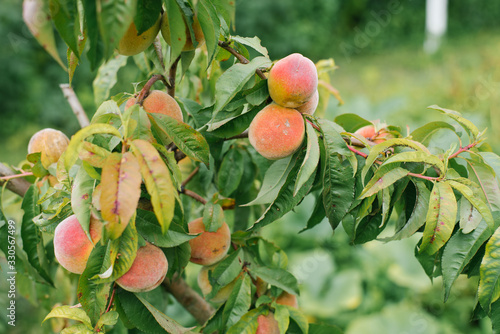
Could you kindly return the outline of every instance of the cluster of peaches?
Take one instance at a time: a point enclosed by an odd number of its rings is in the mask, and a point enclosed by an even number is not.
[[[276,160],[289,156],[298,150],[304,140],[305,132],[305,126],[302,113],[313,115],[318,105],[319,97],[317,88],[318,84],[318,76],[316,68],[312,61],[298,53],[294,53],[276,62],[270,71],[268,78],[268,89],[273,102],[261,110],[253,120],[249,128],[249,140],[253,147],[264,157],[271,160]]]

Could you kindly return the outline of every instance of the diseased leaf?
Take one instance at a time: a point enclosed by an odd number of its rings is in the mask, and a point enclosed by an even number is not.
[[[91,322],[89,317],[83,309],[79,307],[74,307],[66,305],[61,305],[63,306],[58,306],[52,309],[48,315],[43,319],[42,323],[51,318],[61,318],[70,319],[82,322],[87,328],[87,329],[92,330]]]
[[[208,166],[209,162],[209,147],[205,138],[197,131],[185,123],[165,115],[156,113],[148,113],[148,114],[153,126],[165,135],[184,153],[189,157],[197,161],[200,161]]]
[[[420,252],[425,252],[430,255],[434,254],[447,242],[451,235],[456,221],[457,211],[457,202],[450,184],[446,182],[436,182],[431,192],[429,203],[429,208],[426,219],[426,224],[423,235],[423,240],[420,248]]]
[[[115,153],[110,154],[102,170],[102,177],[101,182],[102,191],[100,201],[102,218],[108,223],[105,226],[111,238],[115,239],[119,237],[125,229],[134,214],[136,210],[141,192],[140,186],[142,181],[141,178],[141,170],[137,159],[130,151],[123,154]]]
[[[303,161],[298,174],[296,184],[295,182],[294,197],[302,187],[316,170],[319,162],[320,156],[320,151],[319,147],[318,138],[314,129],[310,123],[306,122],[307,145],[306,150],[306,154]]]
[[[477,209],[468,201],[466,197],[463,196],[460,200],[460,228],[462,229],[462,233],[467,234],[471,232],[479,225],[483,218]]]
[[[476,183],[480,185],[482,191],[479,195],[483,200],[485,202],[489,204],[491,211],[500,211],[500,193],[499,182],[493,171],[490,167],[476,159],[466,159],[468,164],[467,168],[469,172],[469,179]]]
[[[361,194],[360,198],[366,198],[371,196],[383,189],[385,189],[399,180],[408,175],[409,171],[405,169],[400,167],[392,168],[384,164],[377,171],[372,178],[368,183]]]
[[[88,175],[84,169],[80,168],[74,180],[71,195],[71,207],[76,216],[78,221],[89,238],[90,240],[90,234],[89,229],[91,213],[92,201],[92,195],[95,185],[96,181]]]
[[[480,272],[480,276],[478,292],[478,296],[479,302],[484,310],[489,314],[491,304],[500,298],[500,260],[499,262],[500,254],[500,228],[497,228],[487,243],[485,253],[481,263]]]
[[[106,160],[110,153],[107,149],[101,147],[90,142],[84,141],[79,154],[79,158],[94,167],[101,168],[103,167]]]
[[[167,167],[155,148],[148,142],[141,139],[132,141],[132,150],[138,161],[140,166],[140,172],[144,180],[148,192],[151,196],[151,201],[155,214],[162,229],[162,233],[165,234],[169,227],[174,215],[175,201],[175,195],[177,191],[173,185],[170,173]]]

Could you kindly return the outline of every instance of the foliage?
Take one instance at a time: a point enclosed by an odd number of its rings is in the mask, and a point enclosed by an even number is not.
[[[273,65],[268,53],[259,40],[230,35],[235,10],[231,1],[217,0],[182,1],[164,0],[165,8],[176,10],[180,19],[191,23],[196,10],[206,39],[204,49],[182,52],[182,45],[167,46],[163,41],[132,58],[145,78],[136,97],[139,103],[126,109],[124,104],[131,94],[122,93],[109,97],[116,73],[124,62],[112,52],[131,21],[146,31],[154,22],[141,15],[134,2],[109,2],[98,11],[86,0],[78,11],[76,2],[49,1],[53,22],[60,36],[68,46],[68,68],[70,80],[75,70],[71,63],[84,56],[99,71],[96,79],[99,105],[89,125],[74,134],[66,151],[57,163],[46,169],[39,164],[39,155],[30,155],[25,167],[38,179],[50,174],[60,182],[51,186],[47,181],[31,185],[23,200],[23,210],[18,257],[21,274],[45,287],[53,285],[57,276],[69,277],[56,264],[50,239],[57,225],[72,212],[76,213],[84,230],[88,232],[91,215],[105,222],[104,237],[95,245],[83,274],[74,282],[80,307],[68,307],[76,298],[51,310],[45,319],[62,318],[77,321],[62,324],[63,332],[109,332],[136,328],[140,331],[178,333],[203,332],[254,333],[258,317],[272,312],[282,331],[290,333],[315,333],[341,331],[327,324],[309,324],[307,317],[298,309],[277,304],[275,299],[284,291],[293,295],[301,293],[298,281],[289,268],[286,252],[260,234],[261,228],[274,223],[301,203],[308,194],[315,199],[315,207],[303,230],[314,229],[326,216],[332,230],[343,229],[350,243],[356,245],[379,239],[393,217],[395,224],[393,234],[385,237],[385,241],[421,236],[415,247],[415,256],[431,280],[442,276],[445,300],[459,275],[479,276],[477,317],[489,316],[497,328],[500,271],[498,267],[500,191],[498,186],[499,158],[485,141],[485,133],[458,112],[436,106],[428,108],[447,117],[447,122],[432,122],[408,134],[394,126],[387,127],[392,137],[376,145],[354,132],[370,122],[356,115],[343,115],[332,121],[304,114],[307,131],[306,139],[296,154],[272,164],[258,155],[242,134],[257,113],[270,102],[264,73]],[[208,274],[212,290],[207,299],[235,281],[227,302],[219,306],[211,318],[196,328],[186,328],[165,312],[162,287],[150,294],[130,293],[112,283],[134,259],[139,245],[153,241],[163,249],[169,261],[169,279],[182,278],[190,257],[188,221],[202,215],[207,230],[215,230],[224,219],[232,227],[231,250]],[[177,90],[176,98],[182,109],[184,123],[164,115],[146,113],[140,103],[158,81],[164,81],[171,96]],[[438,131],[450,131],[457,136],[443,151],[431,146]],[[317,62],[321,74],[335,69],[334,61]],[[171,25],[172,36],[186,34],[185,25]],[[322,93],[319,115],[324,112],[330,93]],[[9,234],[4,214],[0,211],[2,236]],[[50,48],[46,33],[38,36],[40,43]],[[86,48],[78,48],[79,35],[84,35]],[[259,291],[258,280],[265,281],[264,292]],[[260,55],[249,60],[250,50]]]

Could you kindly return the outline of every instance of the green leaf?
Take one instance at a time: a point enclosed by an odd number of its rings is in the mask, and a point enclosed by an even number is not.
[[[220,33],[220,28],[221,24],[219,18],[217,14],[217,10],[210,0],[199,0],[197,4],[197,11],[198,19],[204,35],[207,49],[208,53],[208,64],[210,64],[217,50]]]
[[[243,206],[247,206],[270,203],[275,200],[280,190],[286,181],[288,176],[294,165],[293,155],[285,158],[277,160],[267,169],[260,189],[258,194],[256,198]]]
[[[93,330],[89,330],[84,324],[78,323],[71,326],[65,328],[59,333],[62,334],[94,334],[94,332]]]
[[[210,201],[205,204],[205,207],[203,213],[203,223],[205,226],[205,231],[210,232],[215,232],[222,226],[225,221],[223,210],[220,204],[215,203],[212,201]]]
[[[479,212],[483,218],[488,224],[490,227],[494,227],[494,222],[492,214],[487,205],[479,198],[475,196],[471,188],[461,183],[457,182],[453,180],[447,180],[446,182],[453,188],[460,192]]]
[[[90,319],[86,313],[82,308],[78,307],[74,307],[66,305],[58,306],[52,309],[48,315],[43,319],[42,323],[51,318],[62,318],[75,320],[81,322],[90,330],[92,330],[92,327]]]
[[[132,22],[135,15],[137,0],[123,1],[109,1],[99,0],[97,6],[97,16],[100,34],[102,38],[104,54],[106,60],[110,59],[116,47],[121,39],[122,38]]]
[[[256,36],[252,38],[248,37],[235,36],[231,36],[232,40],[242,44],[250,47],[259,53],[263,56],[267,57],[269,56],[267,48],[263,47],[261,44],[261,39]]]
[[[173,334],[177,334],[192,333],[191,329],[195,327],[189,328],[185,328],[178,323],[161,312],[152,305],[145,299],[138,295],[136,296],[139,300],[148,310],[153,316],[157,322],[164,329],[169,333]]]
[[[258,307],[260,308],[253,309],[248,312],[242,316],[240,320],[235,324],[228,329],[227,334],[255,334],[258,326],[258,322],[257,320],[259,316],[265,313],[265,309],[262,307]]]
[[[444,298],[445,302],[448,298],[453,284],[458,277],[477,252],[483,243],[493,234],[493,231],[483,220],[475,230],[468,234],[464,234],[459,230],[453,235],[445,246],[442,258],[442,272],[443,278]]]
[[[130,151],[123,154],[115,153],[110,154],[102,170],[100,203],[102,218],[108,223],[104,225],[109,234],[110,238],[115,239],[120,236],[135,213],[141,193],[141,166],[136,157]]]
[[[308,334],[309,332],[309,325],[306,316],[299,310],[293,307],[286,305],[285,306],[288,310],[290,317],[298,326],[302,332],[304,334]]]
[[[137,211],[136,226],[139,233],[142,236],[151,243],[159,247],[167,248],[176,247],[196,237],[196,235],[190,235],[178,224],[173,220],[166,234],[162,234],[161,228],[154,213],[146,210],[138,209]]]
[[[430,192],[427,188],[424,182],[416,182],[415,185],[417,193],[416,196],[416,201],[414,206],[410,217],[404,226],[391,237],[380,239],[385,242],[396,240],[401,240],[405,238],[408,238],[414,234],[424,224],[426,220],[426,216],[429,208],[429,204]]]
[[[334,326],[326,324],[322,324],[312,323],[310,324],[309,325],[309,334],[342,334],[344,333],[340,327]]]
[[[342,114],[335,117],[334,122],[340,125],[341,126],[348,132],[354,133],[357,130],[362,127],[372,125],[372,122],[369,121],[363,118],[356,114],[348,113],[344,114]]]
[[[170,45],[171,49],[170,60],[172,63],[181,53],[183,48],[186,43],[187,38],[186,33],[186,22],[183,14],[176,0],[165,0],[166,10],[162,20],[168,20],[168,24],[170,36],[165,38],[170,41]],[[191,20],[192,22],[192,17],[189,17]]]
[[[222,120],[218,121],[215,121],[208,125],[207,131],[216,136],[220,138],[230,138],[240,134],[248,128],[252,121],[255,116],[264,108],[264,103],[243,113],[236,116],[230,116],[222,115],[222,113],[219,113],[217,119],[222,116]]]
[[[209,146],[205,138],[197,131],[185,123],[165,115],[156,113],[149,113],[148,116],[151,121],[153,126],[164,134],[184,153],[189,157],[197,161],[200,161],[208,166],[209,162]]]
[[[466,159],[468,164],[469,179],[481,186],[482,191],[479,195],[483,200],[485,202],[489,203],[490,207],[492,211],[500,211],[500,193],[499,182],[493,170],[489,166],[482,162],[475,159]]]
[[[73,185],[71,193],[71,207],[76,216],[78,221],[89,238],[90,240],[90,236],[89,227],[91,214],[92,202],[92,195],[96,181],[88,175],[84,169],[80,168],[73,182]]]
[[[287,271],[281,268],[259,267],[249,268],[250,272],[255,275],[261,278],[262,280],[287,292],[294,295],[299,295],[299,291],[297,279],[293,275]]]
[[[212,287],[211,291],[206,297],[207,301],[208,300],[212,299],[222,287],[226,286],[235,280],[240,273],[242,269],[242,252],[241,248],[231,254],[217,264],[214,269],[209,272],[209,279],[211,283]]]
[[[117,82],[117,74],[120,69],[126,65],[128,57],[124,56],[118,55],[111,59],[100,67],[96,76],[93,82],[94,100],[95,104],[99,105],[106,100],[109,96],[111,90]]]
[[[454,127],[448,123],[440,121],[431,122],[424,125],[414,130],[409,136],[414,140],[420,142],[424,144],[428,144],[431,138],[438,130],[443,129],[448,129],[456,133],[456,131]]]
[[[103,246],[99,244],[96,244],[91,253],[87,262],[85,270],[81,275],[78,282],[78,299],[86,313],[90,318],[92,325],[95,325],[105,311],[107,302],[109,295],[111,284],[107,283],[102,284],[90,279],[106,269],[106,262],[109,262],[109,242],[107,246]]]
[[[47,270],[48,269],[47,260],[45,256],[46,251],[44,247],[43,238],[42,234],[37,226],[34,224],[33,219],[40,214],[40,206],[37,204],[38,200],[38,195],[36,185],[31,185],[26,192],[23,199],[21,207],[24,212],[21,227],[21,238],[23,242],[23,249],[26,253],[29,262],[46,283],[53,285],[53,282]]]
[[[155,213],[162,230],[162,233],[165,234],[169,227],[174,215],[175,201],[175,195],[177,191],[173,185],[169,170],[155,148],[148,142],[141,139],[133,141],[131,145],[134,154],[138,159],[140,167],[140,172],[144,180],[148,192],[151,196],[151,201]]]
[[[311,176],[315,172],[319,162],[320,156],[320,152],[318,138],[314,129],[310,123],[306,122],[307,145],[306,150],[306,154],[299,171],[295,185],[294,197]]]
[[[169,266],[169,271],[168,269],[167,277],[172,278],[175,272],[182,271],[190,261],[191,253],[191,249],[189,243],[186,242],[175,247],[163,249],[167,258]]]
[[[236,148],[231,148],[225,155],[222,161],[218,174],[218,185],[219,191],[222,195],[229,198],[232,194],[238,187],[242,178],[244,170],[243,159],[243,155],[240,149]]]
[[[215,86],[216,96],[215,108],[213,113],[212,120],[214,120],[218,112],[222,110],[236,94],[243,88],[247,81],[255,75],[256,68],[267,67],[271,65],[271,61],[265,57],[260,56],[254,58],[247,64],[238,63],[232,66],[221,75],[217,81]]]
[[[460,200],[460,222],[459,224],[462,231],[465,234],[472,232],[479,224],[483,219],[481,215],[473,205],[468,201],[466,197],[462,197]]]
[[[80,27],[80,22],[78,13],[77,2],[68,0],[49,0],[50,15],[55,26],[62,38],[72,51],[75,54],[79,56],[80,53],[77,44]]]
[[[380,190],[385,189],[399,180],[408,175],[409,171],[403,168],[399,167],[393,168],[384,164],[377,171],[372,178],[368,183],[361,194],[360,198],[366,198],[371,196],[379,192]]]
[[[102,328],[105,325],[109,326],[113,326],[118,322],[119,316],[118,312],[114,311],[110,311],[108,312],[103,314],[99,320],[98,319],[97,326],[98,328]]]
[[[282,333],[286,333],[287,330],[289,326],[290,319],[290,315],[288,309],[285,305],[275,304],[275,306],[274,319],[278,322],[279,332]]]
[[[227,301],[224,305],[223,310],[222,318],[224,323],[226,327],[230,327],[236,323],[249,309],[251,305],[251,278],[247,275],[245,275],[241,278],[236,278],[235,284]]]
[[[94,167],[101,168],[103,167],[106,160],[110,153],[108,150],[101,147],[90,142],[84,141],[79,154],[79,158]]]
[[[103,124],[95,123],[97,124],[92,124],[80,130],[74,135],[73,135],[67,148],[65,152],[64,159],[64,165],[65,169],[69,171],[76,162],[78,158],[79,153],[83,145],[83,141],[88,137],[97,134],[111,134],[117,137],[121,138],[120,132],[114,127],[108,124]]]
[[[431,192],[429,203],[429,208],[426,220],[426,224],[423,235],[423,240],[420,248],[420,252],[426,252],[430,255],[434,254],[447,242],[451,235],[456,221],[457,211],[457,202],[451,187],[448,182],[436,182]]]
[[[476,139],[479,133],[479,131],[477,127],[470,121],[461,116],[462,115],[458,112],[453,110],[442,108],[436,105],[433,105],[428,107],[428,109],[432,109],[437,110],[441,112],[447,116],[453,119],[461,125],[466,131],[473,141],[474,140]]]
[[[396,154],[392,156],[384,162],[384,165],[393,163],[402,162],[408,162],[423,163],[430,164],[437,167],[440,171],[441,174],[445,175],[445,167],[443,162],[436,156],[427,154],[428,153],[423,152],[407,151],[409,152],[404,152]]]
[[[137,31],[137,35],[141,35],[145,31],[154,26],[159,19],[162,8],[162,0],[137,0],[137,5],[136,14],[134,17],[134,23],[136,27]]]
[[[500,264],[498,260],[500,249],[500,228],[497,228],[486,245],[486,250],[481,263],[480,272],[480,276],[478,292],[478,296],[479,302],[484,310],[488,313],[490,312],[490,305],[500,297]]]
[[[62,61],[58,53],[53,30],[49,8],[49,2],[46,0],[27,0],[23,2],[23,14],[22,12],[23,19],[31,33],[39,43],[59,64],[62,68],[66,70],[66,67]]]
[[[315,205],[311,215],[306,224],[306,228],[305,226],[299,233],[301,233],[312,228],[321,223],[326,216],[325,209],[323,204],[323,200],[322,196],[318,196],[316,199]]]
[[[87,54],[87,58],[89,59],[91,70],[94,71],[98,66],[101,62],[103,57],[103,42],[99,30],[98,13],[97,15],[98,2],[94,0],[82,0],[84,16],[86,25],[86,33],[89,40],[89,48]]]

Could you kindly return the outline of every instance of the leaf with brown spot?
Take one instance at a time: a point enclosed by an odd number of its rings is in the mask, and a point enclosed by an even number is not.
[[[79,158],[94,167],[101,168],[103,167],[106,160],[110,153],[109,151],[99,146],[89,142],[83,142],[81,150],[79,152]]]
[[[162,233],[166,233],[174,216],[175,198],[177,191],[173,183],[169,170],[157,151],[151,143],[141,139],[133,140],[131,145],[132,151],[137,158],[140,166],[140,172],[143,178],[148,192],[151,196],[151,201],[155,214],[162,229]]]
[[[139,164],[135,156],[130,151],[123,154],[115,153],[110,154],[105,163],[102,172],[101,184],[102,191],[100,199],[102,217],[107,222],[106,227],[109,234],[112,239],[118,238],[125,229],[136,210],[141,191],[140,187],[141,183],[141,172]]]

